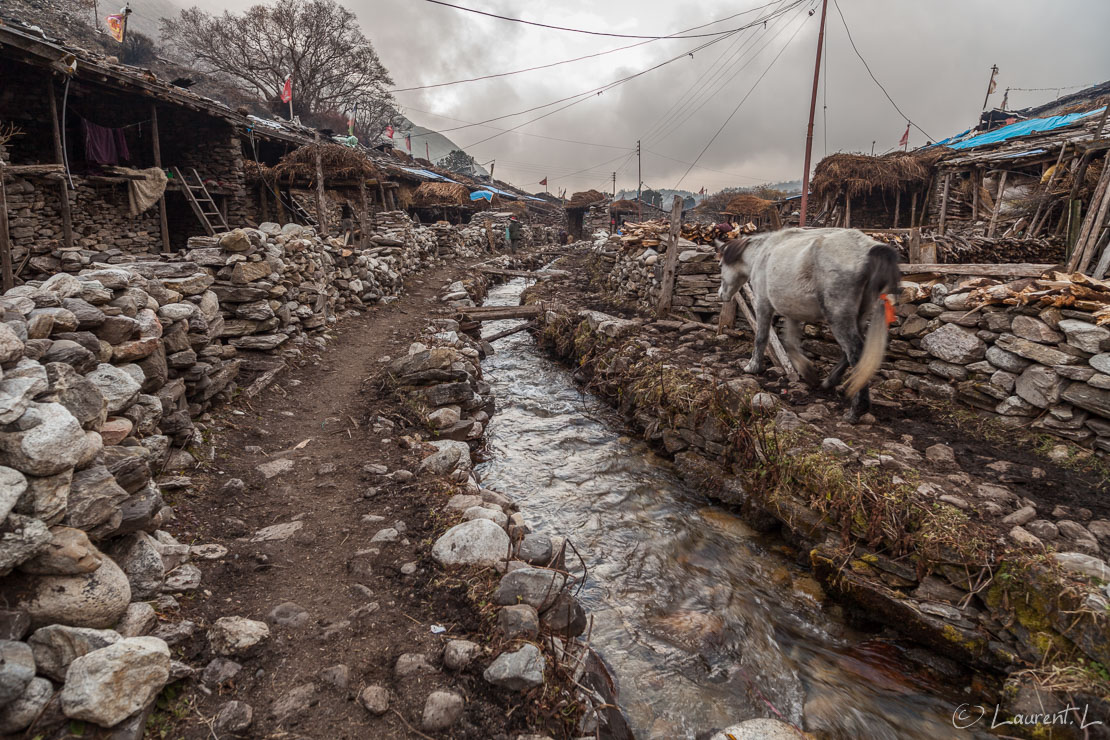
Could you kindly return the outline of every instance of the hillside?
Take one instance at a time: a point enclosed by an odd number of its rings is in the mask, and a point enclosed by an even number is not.
[[[461,148],[449,138],[439,133],[418,125],[406,118],[404,123],[394,138],[394,143],[397,148],[404,150],[405,146],[405,135],[409,133],[412,137],[412,156],[422,158],[426,156],[434,163],[439,161],[452,151]],[[476,174],[482,176],[489,175],[489,171],[479,165],[476,169]]]

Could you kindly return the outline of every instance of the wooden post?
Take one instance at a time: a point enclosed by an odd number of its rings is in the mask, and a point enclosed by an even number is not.
[[[360,237],[359,242],[360,246],[364,246],[367,242],[370,231],[368,198],[365,180],[360,178],[359,188],[360,200],[360,212],[359,216],[360,232]]]
[[[717,334],[723,334],[727,328],[728,330],[734,326],[737,312],[737,305],[735,301],[727,301],[722,305],[719,317]]]
[[[14,276],[12,268],[12,258],[7,205],[6,200],[6,191],[4,183],[4,164],[0,160],[0,278],[3,290],[6,291],[14,287]]]
[[[65,160],[61,136],[61,132],[54,87],[53,76],[48,78],[48,93],[56,163],[64,166]],[[68,178],[64,178],[59,184],[60,207],[63,229],[63,242],[66,248],[74,247],[73,238],[71,205],[69,199]]]
[[[378,189],[381,201],[382,209],[383,211],[388,209],[387,201],[383,182],[380,178],[378,181]]]
[[[1070,202],[1070,208],[1067,223],[1067,227],[1066,231],[1067,237],[1066,241],[1069,267],[1076,258],[1076,254],[1078,250],[1075,250],[1080,231],[1082,208],[1082,200],[1075,199]],[[1075,269],[1071,267],[1068,269]]]
[[[911,195],[911,214],[909,224],[911,227],[915,226],[916,214],[917,193],[915,190]]]
[[[973,192],[972,209],[971,221],[973,224],[978,220],[980,196],[980,182],[981,172],[977,167],[971,174],[971,184]]]
[[[952,172],[945,173],[943,192],[941,199],[939,220],[938,227],[938,234],[943,235],[945,232],[947,216],[947,212]]]
[[[843,223],[844,228],[851,228],[851,206],[850,197],[846,191],[845,193],[845,201],[844,224]]]
[[[1001,209],[1008,171],[1003,171],[1001,176],[990,223],[986,234],[987,238],[993,237],[995,230],[999,213]]]
[[[263,222],[267,222],[270,220],[268,199],[266,193],[266,189],[264,181],[260,180],[258,188],[261,210],[260,216]]]
[[[1110,206],[1110,157],[1105,162],[1095,191],[1089,203],[1086,217],[1083,222],[1072,256],[1068,263],[1068,271],[1077,270],[1081,272],[1085,271],[1099,237]]]
[[[908,255],[909,263],[916,264],[921,262],[921,238],[920,229],[913,226],[910,230],[910,239],[908,249]]]
[[[156,104],[151,102],[151,122],[153,157],[155,167],[162,168],[157,110]],[[165,192],[159,200],[159,208],[162,248],[163,253],[169,253],[171,249],[165,200]],[[180,187],[187,187],[187,183],[181,182]]]
[[[1103,245],[1101,257],[1091,275],[1093,277],[1100,280],[1104,278],[1110,266],[1110,240]]]
[[[284,207],[281,196],[279,179],[275,177],[274,185],[275,201],[278,221],[279,225],[283,225],[286,223],[286,219]]]
[[[321,236],[328,234],[326,207],[326,200],[324,184],[320,138],[319,132],[315,132],[315,157],[317,186],[316,190],[317,218]]]
[[[898,228],[898,224],[900,212],[900,206],[901,190],[899,189],[896,193],[895,208],[892,228]]]
[[[678,241],[681,227],[682,215],[682,199],[675,195],[672,205],[670,228],[668,239],[668,246],[659,300],[657,310],[657,316],[662,317],[667,315],[671,309],[676,269],[678,257]]]

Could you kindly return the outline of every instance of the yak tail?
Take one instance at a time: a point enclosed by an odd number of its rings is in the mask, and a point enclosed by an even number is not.
[[[887,301],[879,299],[885,293],[892,302],[897,293],[900,279],[897,254],[894,249],[886,245],[876,245],[869,250],[865,272],[866,280],[861,308],[861,314],[869,305],[871,316],[860,359],[853,368],[848,378],[845,390],[847,397],[853,397],[863,389],[878,370],[884,357],[888,338]]]

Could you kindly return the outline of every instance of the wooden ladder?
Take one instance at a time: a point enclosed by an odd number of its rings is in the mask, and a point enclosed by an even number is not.
[[[198,219],[205,228],[207,235],[214,236],[217,232],[215,226],[220,227],[220,231],[230,231],[223,214],[219,210],[195,168],[188,168],[197,184],[193,185],[177,166],[172,169],[174,175],[183,186],[183,192]]]
[[[282,190],[281,195],[283,204],[287,209],[295,218],[300,220],[305,224],[314,228],[318,226],[318,222],[303,206],[292,193]]]

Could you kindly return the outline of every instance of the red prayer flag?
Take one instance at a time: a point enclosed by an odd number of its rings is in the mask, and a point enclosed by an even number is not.
[[[280,96],[281,103],[289,103],[292,99],[292,76],[291,74],[286,77]]]
[[[411,154],[412,150],[411,134],[406,134],[405,141],[406,148]]]
[[[906,129],[904,133],[899,141],[898,146],[903,147],[908,146],[909,135],[910,129],[910,125],[908,122]]]
[[[393,139],[394,132],[394,128],[392,125],[388,125],[385,129],[384,132],[389,139]]]
[[[539,182],[539,184],[545,186],[545,188],[548,184],[548,179],[546,176],[544,179]]]

